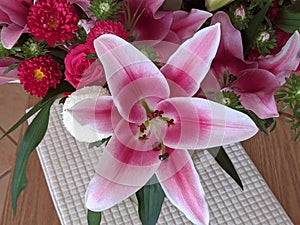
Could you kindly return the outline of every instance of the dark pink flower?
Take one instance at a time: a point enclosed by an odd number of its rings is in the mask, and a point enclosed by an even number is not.
[[[45,40],[51,47],[56,43],[62,43],[65,41],[70,41],[74,36],[78,28],[77,26],[78,20],[79,22],[77,15],[73,11],[73,6],[65,0],[40,0],[34,5],[30,8],[29,14],[27,18],[28,22],[27,24],[29,32],[33,34],[36,40]]]
[[[87,40],[86,42],[89,48],[95,52],[94,45],[93,41],[101,35],[106,34],[114,34],[124,39],[125,40],[127,40],[128,36],[128,32],[126,31],[124,27],[120,22],[106,21],[98,21],[88,34]]]
[[[227,14],[223,12],[217,12],[212,19],[212,24],[221,23],[221,37],[220,46],[207,77],[201,87],[207,91],[211,91],[230,90],[240,96],[241,103],[245,108],[254,112],[259,117],[263,119],[278,116],[276,104],[274,97],[274,91],[284,83],[284,77],[289,76],[291,72],[297,68],[300,58],[300,36],[297,31],[288,41],[278,54],[259,58],[254,61],[248,61],[244,60],[243,48],[241,34],[238,30],[233,27]]]
[[[8,49],[11,49],[17,41],[23,32],[25,32],[26,28],[26,24],[27,22],[26,18],[29,12],[29,8],[32,4],[32,0],[14,0],[6,1],[2,0],[1,2],[0,0],[0,26],[4,25],[3,26],[1,30],[1,42],[4,47]]]
[[[33,95],[40,97],[44,97],[49,89],[50,88],[56,88],[56,86],[60,81],[62,74],[59,68],[59,63],[53,60],[51,56],[47,56],[43,55],[38,57],[27,60],[22,60],[18,69],[18,74],[20,79],[20,83],[24,85],[24,89]]]
[[[65,61],[65,79],[75,87],[75,88],[79,88],[93,83],[98,80],[100,80],[103,73],[102,65],[98,62],[99,63],[95,62],[95,59],[87,59],[86,57],[92,53],[92,52],[88,47],[86,44],[81,44],[76,47],[69,52],[65,58],[64,63]]]

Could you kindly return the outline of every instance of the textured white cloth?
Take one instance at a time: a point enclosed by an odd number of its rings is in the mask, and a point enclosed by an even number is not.
[[[208,203],[210,212],[210,225],[228,224],[232,225],[237,224],[243,225],[248,224],[262,224],[266,225],[271,224],[282,224],[287,225],[292,223],[283,209],[261,176],[243,148],[240,144],[234,144],[224,147],[227,153],[231,159],[243,182],[244,186],[244,191],[221,169],[207,151],[194,151],[192,156],[206,194],[206,199]],[[62,106],[56,102],[51,109],[51,113],[48,130],[44,139],[37,149],[54,204],[61,222],[64,225],[83,225],[87,224],[86,217],[86,210],[84,206],[84,197],[86,188],[90,180],[94,173],[94,167],[97,163],[97,159],[101,150],[94,148],[88,150],[88,144],[77,142],[65,129],[62,123]],[[137,225],[141,224],[138,217],[137,205],[128,199],[104,212],[101,224],[114,225]],[[169,224],[182,225],[191,224],[180,211],[178,211],[166,198],[159,219],[158,224],[163,225]]]

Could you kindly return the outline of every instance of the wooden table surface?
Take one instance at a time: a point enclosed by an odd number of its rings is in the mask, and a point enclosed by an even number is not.
[[[247,152],[273,192],[295,225],[300,225],[300,166],[299,162],[300,158],[300,139],[296,142],[289,142],[291,132],[287,123],[281,117],[278,121],[277,129],[268,136],[261,133],[257,134],[255,137],[242,143]],[[14,217],[12,211],[10,187],[5,202],[3,214],[0,218],[0,225],[59,225],[60,223],[50,196],[43,172],[38,159],[36,152],[31,155],[27,169],[28,184],[25,190],[20,196],[18,203],[17,215]]]

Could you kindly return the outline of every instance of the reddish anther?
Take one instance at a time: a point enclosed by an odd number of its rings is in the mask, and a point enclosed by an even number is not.
[[[167,125],[168,127],[173,126],[175,125],[174,120],[175,119],[171,119],[167,121]]]
[[[139,129],[141,133],[145,133],[143,132],[147,129],[145,125],[143,123],[140,125],[138,125]]]

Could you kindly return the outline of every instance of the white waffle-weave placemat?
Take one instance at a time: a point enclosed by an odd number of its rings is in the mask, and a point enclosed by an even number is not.
[[[206,194],[206,199],[208,203],[210,211],[210,225],[229,224],[238,224],[242,225],[247,224],[264,224],[262,225],[276,224],[287,225],[292,223],[283,209],[259,173],[243,148],[240,144],[227,145],[225,149],[234,164],[244,184],[244,191],[242,191],[228,175],[224,173],[207,151],[196,151],[192,156]],[[84,206],[84,197],[86,188],[90,180],[94,173],[94,167],[97,163],[100,150],[95,148],[89,150],[87,144],[78,142],[66,131],[63,125],[61,116],[62,106],[56,102],[51,109],[51,113],[48,130],[44,139],[37,149],[53,201],[62,225],[83,225],[87,224],[86,215],[86,210]],[[137,205],[132,201],[127,199],[114,207],[104,212],[102,218],[102,224],[113,225],[140,225],[137,209]],[[170,224],[181,225],[191,224],[182,213],[175,208],[166,198],[159,219],[158,224],[163,225]]]

